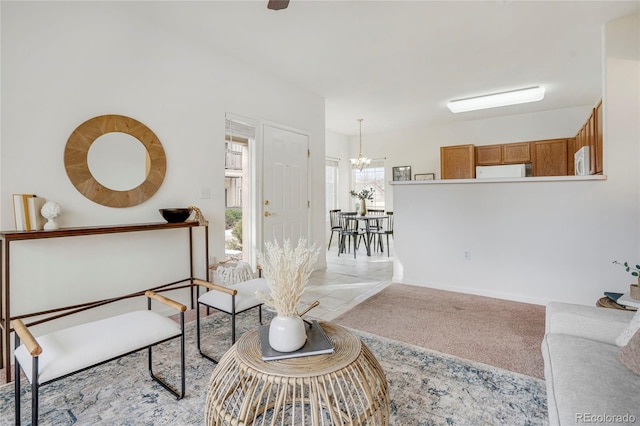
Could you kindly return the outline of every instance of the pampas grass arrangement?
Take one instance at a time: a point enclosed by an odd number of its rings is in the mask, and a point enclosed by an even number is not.
[[[277,241],[265,243],[265,251],[257,256],[270,291],[270,296],[260,291],[256,292],[257,297],[276,312],[278,316],[294,316],[298,314],[297,307],[313,269],[313,265],[317,259],[320,249],[314,245],[308,248],[307,239],[300,238],[296,247],[292,247],[291,242],[286,238],[281,246]]]

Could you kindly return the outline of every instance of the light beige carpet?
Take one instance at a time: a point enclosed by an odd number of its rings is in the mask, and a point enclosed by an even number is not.
[[[392,284],[380,292],[336,318],[334,322],[349,327],[426,348],[538,378],[544,379],[542,355],[540,348],[545,328],[545,306],[522,303],[422,287],[398,284]]]

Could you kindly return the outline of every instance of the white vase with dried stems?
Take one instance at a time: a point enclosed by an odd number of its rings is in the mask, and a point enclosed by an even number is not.
[[[263,292],[257,292],[257,296],[269,307],[276,311],[277,315],[270,323],[269,334],[269,344],[275,350],[281,352],[292,352],[301,348],[306,343],[306,332],[304,323],[297,309],[320,250],[314,245],[309,248],[306,239],[301,238],[294,249],[289,240],[285,240],[281,246],[277,241],[265,243],[265,251],[257,256],[270,291],[269,296]]]

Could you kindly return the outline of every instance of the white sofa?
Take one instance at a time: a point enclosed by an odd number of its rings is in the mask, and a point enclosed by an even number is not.
[[[640,423],[640,377],[624,366],[619,360],[617,356],[621,348],[614,342],[627,326],[635,312],[555,302],[550,302],[546,308],[546,332],[541,346],[544,363],[550,425],[636,423]]]

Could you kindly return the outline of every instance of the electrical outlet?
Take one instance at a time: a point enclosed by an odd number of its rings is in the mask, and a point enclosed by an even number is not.
[[[471,254],[470,249],[465,249],[464,252],[464,260],[471,260]]]

